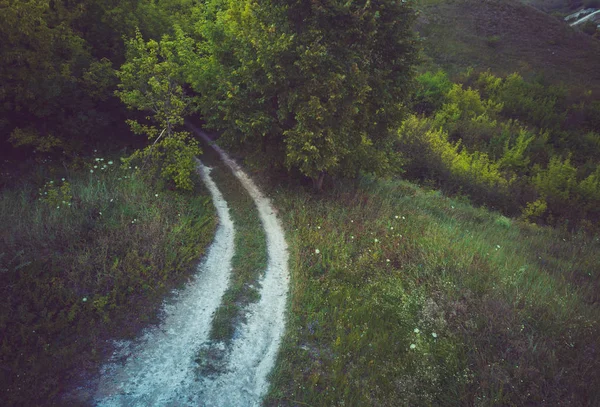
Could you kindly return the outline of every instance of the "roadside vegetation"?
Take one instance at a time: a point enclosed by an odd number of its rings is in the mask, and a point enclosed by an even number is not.
[[[364,176],[358,184],[339,183],[317,197],[302,187],[278,188],[272,191],[287,228],[291,251],[292,280],[289,325],[278,365],[272,375],[273,384],[266,406],[307,406],[548,405],[593,406],[600,402],[599,313],[598,309],[600,245],[599,239],[523,223],[482,208],[474,208],[467,200],[449,198],[439,191],[416,186],[404,181],[387,181]]]
[[[164,297],[191,274],[204,249],[212,239],[215,226],[214,210],[208,194],[195,180],[193,192],[178,192],[143,177],[134,167],[122,166],[117,158],[97,157],[66,170],[51,163],[41,166],[22,184],[0,190],[0,272],[3,278],[0,287],[0,381],[2,385],[2,398],[4,405],[33,405],[49,403],[75,378],[74,374],[89,369],[92,373],[108,350],[107,339],[133,336],[145,325],[153,320]]]

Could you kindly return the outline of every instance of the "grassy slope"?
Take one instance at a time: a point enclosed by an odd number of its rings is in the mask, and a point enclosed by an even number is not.
[[[0,271],[2,278],[0,285],[0,378],[2,384],[0,399],[3,405],[38,405],[47,403],[69,383],[78,368],[94,370],[107,350],[105,339],[133,335],[152,319],[165,295],[186,277],[212,238],[215,225],[214,212],[207,192],[200,187],[192,193],[183,194],[155,189],[137,176],[134,171],[117,169],[118,163],[95,162],[87,169],[66,172],[59,168],[50,169],[51,181],[42,187],[42,198],[51,199],[46,203],[41,201],[36,185],[0,190]],[[47,179],[49,172],[27,177],[31,181]],[[70,193],[65,196],[60,190],[67,183]]]
[[[517,71],[526,77],[541,74],[554,83],[563,82],[572,90],[591,89],[595,95],[600,95],[600,41],[573,30],[565,23],[534,8],[514,0],[458,0],[452,1],[430,0],[417,0],[416,4],[421,13],[417,23],[417,28],[423,38],[423,45],[427,58],[425,66],[432,67],[439,66],[455,74],[468,67],[480,70],[490,69],[497,74],[509,74]]]
[[[600,335],[599,282],[600,242],[585,237],[562,235],[556,231],[517,223],[499,215],[403,182],[364,180],[359,187],[345,185],[318,197],[296,188],[275,191],[276,200],[289,233],[293,282],[288,333],[273,379],[274,384],[266,404],[290,406],[539,405],[597,405],[600,400]]]

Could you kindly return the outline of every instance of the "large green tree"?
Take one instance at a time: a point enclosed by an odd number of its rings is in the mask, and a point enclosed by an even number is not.
[[[305,0],[285,1],[217,0],[199,7],[197,33],[201,38],[197,63],[189,65],[188,79],[201,96],[202,111],[209,125],[222,129],[227,142],[241,145],[246,151],[258,152],[271,163],[280,163],[313,179],[316,187],[320,189],[325,175],[352,175],[361,170],[384,173],[396,164],[389,145],[404,113],[403,102],[407,96],[416,55],[415,37],[411,27],[415,15],[409,1],[381,0],[377,1]]]
[[[192,189],[191,174],[195,167],[194,157],[200,153],[197,141],[190,137],[189,133],[180,130],[186,115],[194,111],[194,101],[183,89],[182,62],[177,49],[185,49],[186,45],[179,42],[189,42],[179,30],[176,39],[165,36],[159,41],[151,40],[145,41],[139,31],[127,44],[127,57],[117,74],[120,80],[116,94],[128,108],[148,113],[145,124],[135,119],[128,121],[134,133],[147,135],[151,143],[144,149],[136,152],[128,160],[142,159],[142,166],[149,164],[167,181],[173,181],[177,187],[184,189]]]

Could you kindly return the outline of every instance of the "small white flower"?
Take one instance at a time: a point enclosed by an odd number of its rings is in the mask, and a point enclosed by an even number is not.
[[[155,194],[155,197],[158,197],[158,194]]]
[[[110,202],[113,202],[114,199],[113,200],[111,197]]]
[[[433,338],[437,338],[439,336],[434,332],[433,331],[432,336]]]
[[[102,215],[102,212],[99,212],[99,215]]]
[[[396,214],[395,219],[398,219],[400,217],[397,215]]]
[[[390,226],[390,230],[393,230],[395,228],[391,227]]]
[[[94,165],[94,169],[97,169],[99,167],[96,165]]]
[[[315,249],[315,254],[319,254],[320,252],[320,250],[319,249]]]
[[[497,245],[497,249],[500,249],[502,247],[499,245]]]
[[[90,169],[90,173],[93,173],[94,172],[93,169]]]
[[[111,165],[113,164],[113,161],[108,161],[108,164]]]
[[[416,346],[415,344],[411,344],[410,347],[411,350],[413,350],[417,347]]]
[[[319,227],[318,225],[317,229],[321,229],[320,225]]]
[[[376,237],[374,240],[375,243],[379,242],[379,241]]]
[[[403,215],[402,218],[404,221],[406,219]]]
[[[64,182],[65,180],[65,178],[60,179]]]
[[[83,302],[87,302],[87,297],[83,297],[82,300]]]
[[[417,328],[415,328],[414,331],[415,333],[419,333],[421,331]]]
[[[385,261],[389,263],[390,261],[390,259],[385,259],[387,260]]]
[[[354,239],[356,237],[352,236],[351,235],[351,239]]]

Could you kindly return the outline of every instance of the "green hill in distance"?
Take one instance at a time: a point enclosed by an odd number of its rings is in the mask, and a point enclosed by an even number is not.
[[[416,27],[422,38],[425,56],[425,65],[428,69],[440,67],[452,74],[470,67],[476,70],[490,69],[494,73],[502,75],[518,72],[525,77],[541,76],[553,83],[562,82],[573,91],[591,90],[594,94],[600,94],[600,41],[576,30],[560,19],[533,7],[548,3],[544,6],[548,11],[567,10],[566,1],[543,2],[537,1],[526,1],[529,5],[514,0],[459,0],[451,1],[429,0],[417,0],[417,8],[420,12]]]

